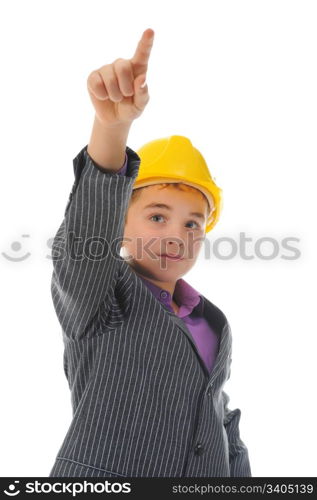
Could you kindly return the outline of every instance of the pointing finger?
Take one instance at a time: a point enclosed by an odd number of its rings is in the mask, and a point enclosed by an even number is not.
[[[138,43],[137,47],[133,56],[131,59],[131,64],[132,62],[135,77],[139,76],[142,73],[146,73],[147,67],[148,62],[152,47],[154,38],[154,31],[151,29],[146,29],[143,33],[141,38]]]

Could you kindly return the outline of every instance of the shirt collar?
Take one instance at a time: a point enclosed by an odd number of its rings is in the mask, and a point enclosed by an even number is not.
[[[195,307],[200,313],[202,306],[202,297],[200,293],[186,281],[182,278],[179,278],[176,283],[173,297],[174,301],[180,306],[179,312],[182,316],[190,314]],[[169,291],[151,282],[144,277],[139,275],[139,276],[153,293],[155,297],[170,308],[172,308],[171,305],[172,297]]]

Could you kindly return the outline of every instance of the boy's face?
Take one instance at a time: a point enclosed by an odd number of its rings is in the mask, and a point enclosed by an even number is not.
[[[137,272],[144,276],[158,281],[175,283],[178,279],[189,271],[196,261],[204,239],[207,217],[209,209],[207,199],[198,192],[194,190],[183,191],[172,187],[161,188],[157,185],[151,185],[141,190],[140,196],[130,204],[127,214],[127,218],[124,231],[123,247],[124,257]],[[181,260],[173,260],[161,255],[168,254],[180,255]],[[151,204],[162,204],[171,208],[162,207],[147,207]]]

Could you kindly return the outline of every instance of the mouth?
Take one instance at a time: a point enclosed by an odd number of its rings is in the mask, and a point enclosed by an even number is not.
[[[181,255],[166,254],[162,254],[158,256],[160,256],[160,257],[168,259],[168,260],[179,261],[184,259],[184,257],[179,256]]]

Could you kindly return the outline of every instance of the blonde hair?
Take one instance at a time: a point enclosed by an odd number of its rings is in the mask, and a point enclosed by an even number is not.
[[[159,189],[170,188],[170,187],[183,191],[191,191],[195,192],[199,195],[200,195],[202,199],[206,200],[207,204],[207,211],[206,218],[208,215],[210,210],[209,203],[207,199],[203,193],[199,190],[182,182],[178,182],[174,183],[159,183],[154,185],[157,185]],[[141,194],[141,190],[145,189],[151,186],[142,186],[144,187],[137,188],[132,191],[132,194],[130,200],[130,204],[129,206],[139,198]],[[125,223],[127,219],[127,214],[126,212]]]

